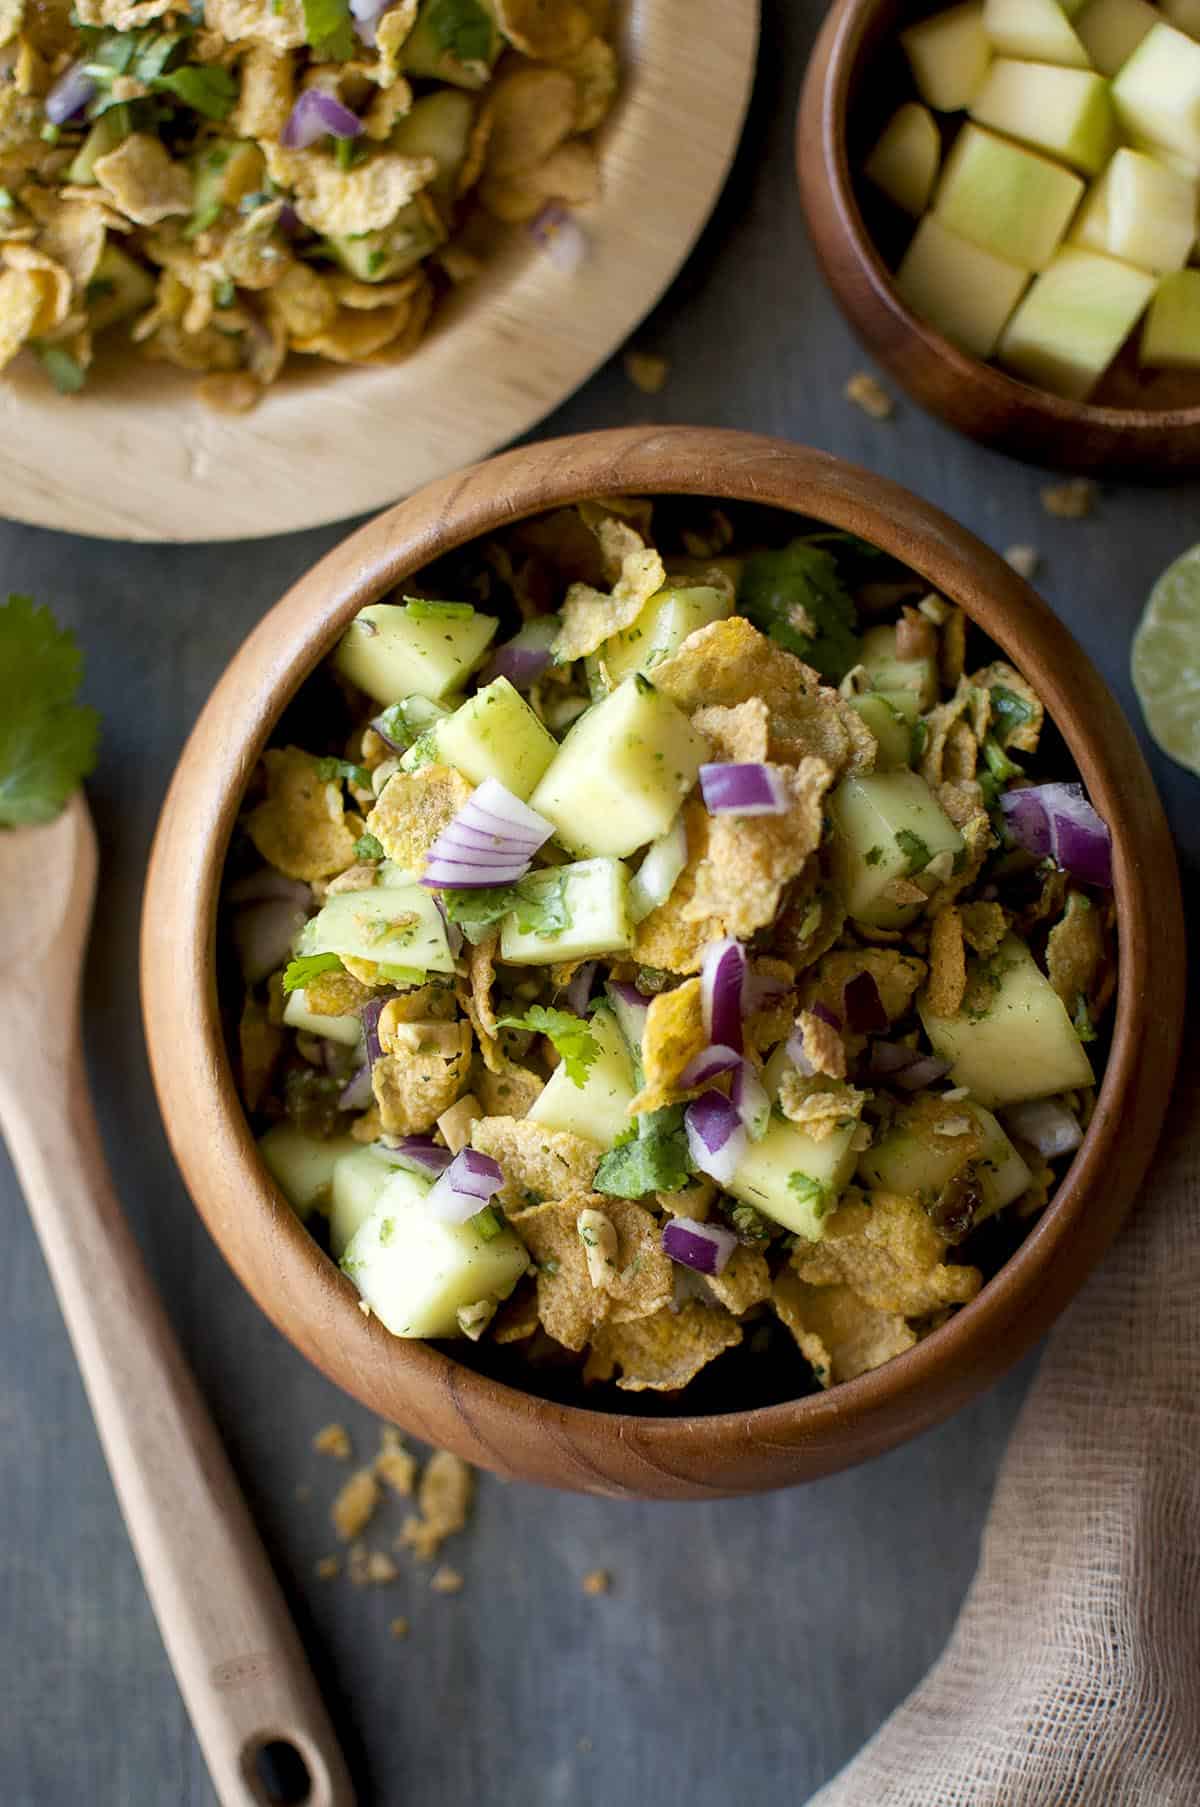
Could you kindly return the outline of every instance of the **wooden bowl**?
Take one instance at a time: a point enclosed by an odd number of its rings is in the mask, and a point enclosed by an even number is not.
[[[823,273],[847,318],[880,364],[914,399],[964,434],[1016,456],[1059,469],[1143,476],[1179,474],[1200,469],[1200,373],[1140,372],[1131,351],[1106,375],[1095,401],[1085,404],[1062,399],[965,354],[908,310],[898,295],[875,236],[886,246],[886,202],[877,213],[855,174],[895,105],[914,94],[896,34],[902,25],[935,9],[909,0],[838,0],[827,15],[809,64],[798,113],[796,150],[801,198]]]
[[[1173,850],[1152,781],[1129,727],[1096,671],[1052,613],[1008,566],[965,530],[897,485],[817,451],[721,429],[621,429],[532,445],[434,484],[362,528],[303,577],[252,633],[218,684],[184,748],[158,826],[145,896],[142,943],[143,1002],[154,1081],[175,1155],[194,1200],[230,1264],[273,1322],[330,1377],[381,1416],[504,1475],[588,1492],[665,1498],[712,1497],[777,1487],[827,1474],[882,1451],[941,1419],[1003,1372],[1047,1329],[1100,1257],[1135,1197],[1161,1126],[1180,1043],[1184,988],[1182,913]],[[284,706],[360,610],[438,554],[527,515],[581,498],[626,493],[685,494],[754,501],[845,528],[894,554],[963,608],[1038,687],[1099,810],[1112,823],[1121,951],[1112,1049],[1089,1132],[1053,1202],[1003,1269],[943,1327],[887,1366],[828,1392],[783,1404],[713,1416],[646,1416],[557,1405],[482,1376],[431,1344],[395,1339],[359,1310],[357,1292],[287,1207],[259,1160],[227,1057],[217,996],[214,954],[218,892],[227,848],[246,784]]]

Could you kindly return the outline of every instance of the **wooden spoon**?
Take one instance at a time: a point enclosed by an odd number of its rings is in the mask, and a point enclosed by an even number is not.
[[[308,1807],[352,1807],[354,1796],[344,1761],[285,1603],[196,1383],[187,1368],[113,1191],[91,1105],[80,1031],[79,984],[95,886],[97,860],[95,832],[81,793],[50,826],[0,832],[0,992],[5,1000],[6,1028],[0,1049],[0,1119],[64,1315],[124,1516],[164,1641],[222,1807],[302,1799]],[[308,1791],[279,1792],[260,1769],[264,1748],[280,1743],[292,1746],[308,1771]]]

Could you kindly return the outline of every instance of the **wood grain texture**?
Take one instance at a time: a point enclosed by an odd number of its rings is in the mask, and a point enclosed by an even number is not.
[[[143,1001],[152,1068],[173,1149],[197,1205],[235,1272],[274,1321],[324,1371],[378,1413],[497,1472],[587,1492],[670,1498],[714,1497],[810,1480],[876,1454],[944,1417],[1017,1360],[1061,1310],[1107,1245],[1131,1203],[1157,1138],[1180,1045],[1184,932],[1173,849],[1147,767],[1106,686],[1063,627],[1014,571],[973,536],[899,486],[816,451],[739,433],[681,428],[622,430],[533,445],[435,484],[363,528],[304,577],[249,637],[203,710],[169,789],[152,856],[143,917]],[[246,782],[284,704],[330,649],[356,611],[433,557],[501,523],[587,495],[679,492],[759,501],[852,531],[891,552],[952,599],[1024,669],[1054,717],[1098,809],[1113,825],[1121,958],[1113,1044],[1092,1125],[1066,1180],[1017,1254],[972,1303],[908,1354],[851,1384],[788,1405],[701,1419],[609,1416],[545,1403],[474,1373],[430,1345],[396,1340],[358,1311],[355,1290],[310,1238],[264,1174],[237,1098],[221,1034],[212,954],[221,866]]]
[[[276,1739],[292,1743],[302,1754],[311,1777],[310,1807],[353,1807],[353,1792],[336,1740],[273,1574],[192,1376],[187,1369],[113,1192],[93,1116],[82,1054],[77,992],[97,873],[96,841],[85,804],[79,795],[55,824],[0,835],[0,975],[7,1031],[0,1049],[0,1120],[45,1254],[142,1573],[222,1807],[251,1807],[266,1801],[255,1765],[260,1748]]]
[[[801,197],[817,257],[837,301],[863,342],[911,396],[959,431],[1015,456],[1069,471],[1122,473],[1137,477],[1178,474],[1200,469],[1200,379],[1190,373],[1138,371],[1135,359],[1122,360],[1101,386],[1099,403],[1070,402],[1028,385],[962,352],[910,312],[897,295],[886,262],[870,236],[857,195],[854,169],[904,92],[897,78],[904,59],[893,34],[908,20],[932,9],[918,0],[838,0],[828,13],[807,68],[797,122],[796,155]]]
[[[195,399],[193,378],[130,355],[75,397],[57,396],[33,360],[21,359],[0,381],[0,509],[9,518],[116,539],[219,540],[274,534],[365,513],[527,431],[591,374],[652,308],[687,256],[717,199],[738,143],[754,73],[759,0],[628,0],[621,40],[624,91],[600,134],[603,198],[579,213],[590,243],[589,259],[574,275],[557,270],[519,227],[488,271],[450,297],[415,356],[394,368],[353,369],[300,360],[248,416],[220,416]]]

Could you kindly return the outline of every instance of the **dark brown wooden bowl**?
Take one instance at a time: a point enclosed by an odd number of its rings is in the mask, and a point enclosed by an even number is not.
[[[904,24],[935,9],[925,0],[837,0],[826,18],[809,63],[798,112],[796,148],[800,191],[809,229],[825,277],[847,318],[880,364],[916,401],[966,435],[1015,456],[1062,470],[1146,477],[1188,473],[1200,468],[1200,373],[1140,371],[1130,347],[1106,376],[1093,402],[1076,404],[1034,387],[963,353],[908,310],[896,292],[884,253],[889,249],[886,211],[876,211],[855,173],[895,105],[914,94],[896,34]]]
[[[1182,914],[1173,849],[1152,781],[1130,729],[1098,674],[1053,614],[1005,563],[961,527],[899,486],[817,451],[726,430],[622,429],[531,445],[434,484],[363,527],[296,584],[250,636],[214,690],[184,749],[159,821],[145,896],[142,937],[143,1004],[153,1075],[172,1147],[198,1209],[235,1272],[277,1326],[334,1380],[381,1416],[501,1474],[582,1491],[663,1498],[715,1497],[781,1486],[840,1470],[933,1425],[997,1377],[1040,1337],[1100,1257],[1134,1199],[1161,1127],[1180,1043],[1184,991]],[[357,1292],[287,1207],[258,1158],[225,1049],[214,958],[218,894],[227,848],[248,779],[287,702],[333,646],[355,613],[437,555],[526,515],[586,497],[627,493],[683,494],[754,501],[850,530],[898,557],[962,607],[1037,686],[1096,805],[1113,827],[1120,960],[1112,1047],[1092,1123],[1066,1178],[1025,1241],[974,1301],[908,1353],[853,1382],[787,1403],[708,1416],[646,1416],[557,1405],[481,1375],[430,1343],[397,1340],[359,1310]]]

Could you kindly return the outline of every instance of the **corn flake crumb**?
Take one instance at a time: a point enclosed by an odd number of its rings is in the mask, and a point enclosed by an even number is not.
[[[460,1572],[448,1565],[442,1565],[434,1573],[430,1581],[430,1590],[443,1594],[452,1594],[461,1591],[464,1585],[464,1579]]]
[[[394,1492],[403,1497],[410,1497],[414,1490],[417,1472],[416,1458],[406,1447],[394,1427],[387,1425],[381,1427],[381,1445],[374,1464],[374,1474]]]
[[[844,386],[844,396],[874,420],[883,421],[891,418],[896,410],[893,398],[874,375],[866,371],[860,371],[852,376]]]
[[[612,1585],[612,1577],[609,1571],[602,1569],[596,1569],[586,1573],[582,1579],[582,1592],[591,1598],[609,1593]]]
[[[329,1554],[319,1559],[314,1566],[314,1572],[317,1578],[324,1581],[336,1578],[341,1569],[341,1558],[336,1554]]]
[[[392,1583],[398,1578],[399,1570],[394,1561],[383,1551],[369,1549],[362,1542],[356,1542],[351,1548],[349,1555],[348,1573],[351,1583],[357,1587],[385,1585]]]
[[[1046,513],[1060,519],[1081,519],[1090,516],[1094,510],[1098,494],[1096,485],[1090,479],[1079,477],[1069,479],[1059,484],[1044,486],[1041,490],[1041,500]]]
[[[1041,560],[1037,549],[1031,545],[1017,544],[1008,548],[1003,555],[1006,563],[1027,581],[1032,580],[1039,568]]]
[[[375,1513],[381,1498],[380,1488],[371,1468],[361,1468],[350,1476],[336,1497],[331,1508],[331,1518],[338,1536],[348,1543],[359,1537]]]
[[[463,1529],[473,1494],[473,1471],[467,1463],[449,1452],[438,1450],[433,1453],[421,1477],[417,1495],[419,1514],[409,1516],[402,1527],[399,1543],[413,1550],[420,1560],[432,1560],[445,1539]]]
[[[410,1623],[407,1617],[400,1615],[392,1619],[389,1623],[389,1634],[395,1641],[404,1641],[410,1634]]]
[[[636,350],[626,351],[623,362],[626,375],[636,388],[644,394],[655,395],[661,392],[668,378],[670,366],[665,357]]]
[[[345,1461],[350,1459],[352,1452],[351,1440],[344,1426],[338,1422],[333,1422],[323,1427],[312,1439],[312,1447],[317,1453],[326,1454],[339,1461]]]

